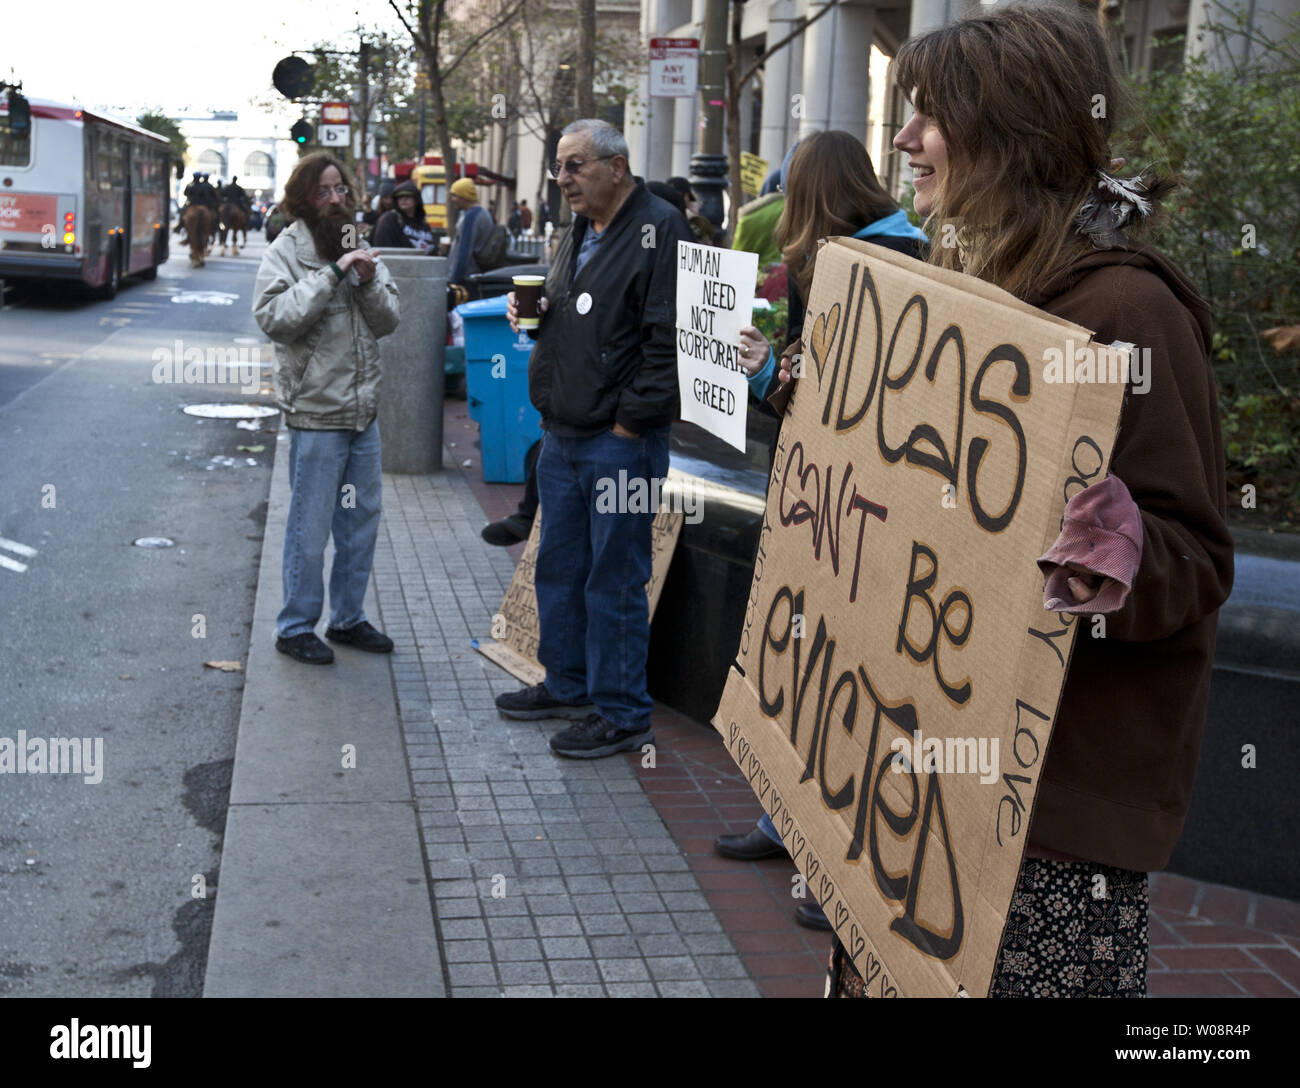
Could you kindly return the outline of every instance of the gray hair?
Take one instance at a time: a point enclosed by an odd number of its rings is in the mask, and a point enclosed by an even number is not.
[[[594,119],[581,119],[571,123],[563,129],[561,135],[566,136],[582,133],[588,135],[593,151],[599,156],[604,157],[621,156],[630,162],[630,151],[626,139],[616,127],[606,121]]]

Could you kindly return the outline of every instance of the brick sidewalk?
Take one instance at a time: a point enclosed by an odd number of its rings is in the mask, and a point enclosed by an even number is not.
[[[806,931],[794,923],[790,881],[796,868],[785,858],[749,864],[721,858],[711,848],[716,835],[751,831],[761,810],[749,787],[711,728],[660,705],[655,713],[656,768],[641,768],[639,757],[602,762],[622,764],[634,774],[685,862],[758,992],[773,997],[822,996],[831,935]],[[1152,996],[1300,996],[1300,904],[1166,873],[1152,874],[1149,991]],[[475,527],[513,512],[523,485],[484,484],[477,449],[477,425],[470,421],[463,401],[448,401],[444,416],[444,433],[459,470],[484,515]],[[502,591],[522,546],[497,550]],[[502,594],[482,588],[486,606],[494,611]],[[508,676],[501,690],[515,686]],[[492,665],[482,667],[503,677]]]

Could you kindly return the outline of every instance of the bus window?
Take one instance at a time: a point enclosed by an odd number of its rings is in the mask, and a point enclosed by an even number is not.
[[[9,132],[7,120],[0,125],[0,166],[19,167],[26,167],[30,165],[31,159],[30,147],[31,143],[31,132],[30,127],[27,133],[20,137],[15,137]]]
[[[441,205],[445,204],[445,186],[442,184],[426,183],[421,187],[421,194],[422,202],[426,205]]]

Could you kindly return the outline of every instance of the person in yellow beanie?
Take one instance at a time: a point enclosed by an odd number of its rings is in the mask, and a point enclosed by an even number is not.
[[[459,178],[450,186],[450,201],[461,212],[454,229],[452,241],[449,251],[448,282],[452,284],[464,284],[469,276],[485,270],[484,265],[493,266],[492,262],[481,259],[490,242],[496,226],[490,213],[478,203],[478,191],[474,181],[468,178]]]

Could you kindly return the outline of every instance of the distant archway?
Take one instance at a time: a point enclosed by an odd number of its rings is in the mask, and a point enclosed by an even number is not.
[[[200,172],[205,172],[220,178],[226,177],[226,162],[225,157],[215,150],[207,150],[199,155],[196,164]]]

